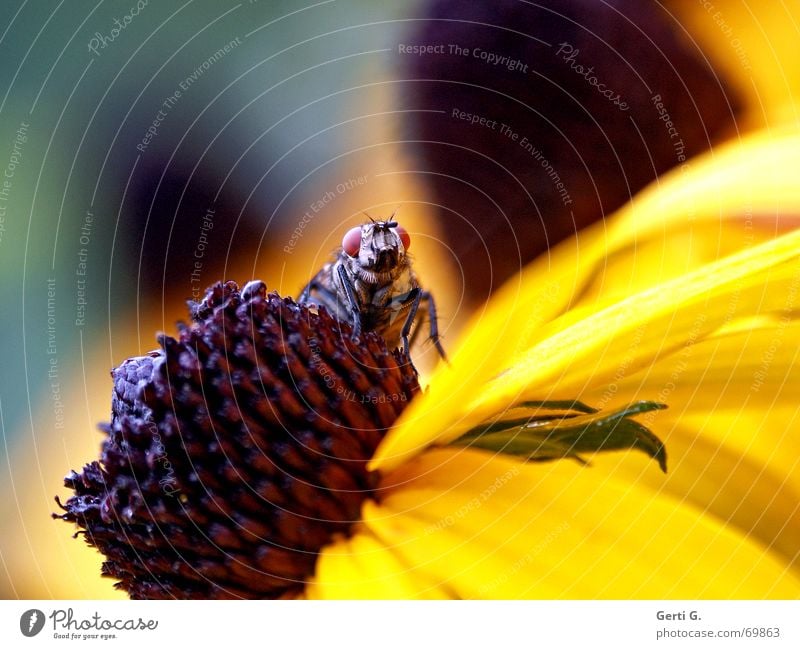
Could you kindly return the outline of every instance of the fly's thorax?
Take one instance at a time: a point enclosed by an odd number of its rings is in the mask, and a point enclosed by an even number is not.
[[[420,286],[409,264],[390,282],[370,286],[365,283],[363,285],[366,290],[371,294],[371,298],[370,302],[375,306],[385,306],[391,303],[403,303],[407,302],[407,296],[415,289]]]
[[[381,284],[368,284],[356,279],[355,288],[361,308],[361,318],[362,326],[367,330],[377,331],[385,340],[390,349],[401,345],[401,330],[414,300],[415,289],[419,289],[419,284],[415,275],[409,265],[394,281]]]

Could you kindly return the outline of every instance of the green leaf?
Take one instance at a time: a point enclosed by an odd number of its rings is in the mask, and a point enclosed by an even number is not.
[[[607,413],[597,411],[578,402],[560,401],[556,402],[524,402],[515,407],[537,408],[536,412],[528,417],[493,421],[472,429],[456,440],[454,445],[475,447],[506,454],[522,457],[528,461],[542,461],[569,458],[584,462],[577,453],[584,453],[631,449],[637,449],[656,459],[662,471],[666,472],[666,450],[661,440],[642,424],[630,418],[635,415],[666,408],[665,404],[649,401],[640,401]],[[539,415],[539,409],[566,411],[559,414]]]
[[[590,414],[598,412],[597,409],[588,406],[577,400],[556,400],[554,401],[524,401],[519,403],[516,407],[551,409],[564,410],[573,410],[584,413]]]

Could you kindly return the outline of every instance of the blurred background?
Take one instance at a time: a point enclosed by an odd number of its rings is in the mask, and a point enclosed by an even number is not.
[[[588,223],[603,219],[661,174],[726,139],[785,119],[800,77],[793,36],[782,27],[797,17],[771,2],[758,9],[730,0],[708,3],[573,0],[472,2],[417,0],[227,1],[77,0],[43,3],[7,0],[0,24],[0,168],[0,268],[2,303],[0,398],[0,488],[0,596],[5,598],[122,597],[99,577],[100,557],[51,516],[65,474],[96,457],[101,438],[96,425],[110,417],[110,368],[155,347],[156,331],[174,332],[176,320],[187,319],[186,303],[217,279],[264,279],[270,289],[294,296],[335,250],[348,226],[395,212],[412,237],[416,269],[437,300],[446,348],[454,346],[464,325],[493,291],[529,261]],[[433,366],[436,351],[425,345],[417,352],[422,369]],[[665,113],[680,134],[680,147],[665,124]]]

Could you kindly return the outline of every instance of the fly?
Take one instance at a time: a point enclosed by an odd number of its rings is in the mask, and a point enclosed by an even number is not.
[[[439,338],[436,307],[433,296],[422,288],[414,272],[407,252],[411,242],[408,232],[393,219],[394,213],[389,220],[369,222],[350,229],[344,236],[334,261],[327,263],[308,283],[297,300],[301,304],[311,303],[324,307],[338,319],[352,325],[353,337],[358,337],[362,331],[375,331],[383,337],[391,349],[401,344],[406,355],[422,329],[418,320],[420,305],[427,310],[429,325],[429,336],[441,357],[447,359]]]

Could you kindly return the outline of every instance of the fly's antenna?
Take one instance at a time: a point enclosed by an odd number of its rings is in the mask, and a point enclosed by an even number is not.
[[[362,212],[373,224],[377,222],[364,210],[362,210]]]
[[[394,228],[398,226],[398,224],[394,217],[395,217],[400,207],[396,207],[393,211],[389,217],[385,222],[387,227]]]

